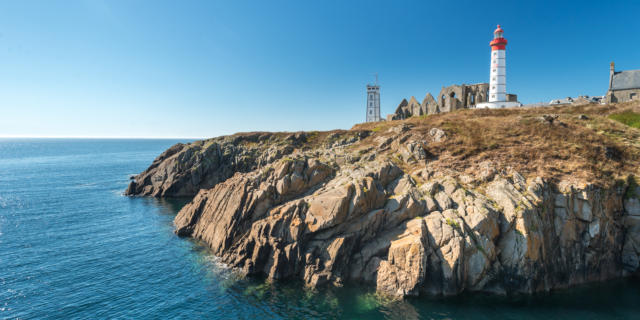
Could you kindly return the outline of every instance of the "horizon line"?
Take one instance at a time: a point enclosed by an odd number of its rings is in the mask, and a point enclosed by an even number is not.
[[[158,140],[165,139],[196,140],[200,140],[212,138],[213,137],[189,137],[149,136],[59,136],[51,135],[53,136],[21,135],[0,135],[0,139],[142,139],[151,140],[153,139]]]

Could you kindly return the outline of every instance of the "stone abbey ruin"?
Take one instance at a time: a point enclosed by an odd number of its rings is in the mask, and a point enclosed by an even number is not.
[[[396,109],[395,113],[387,116],[387,120],[399,120],[408,118],[412,116],[417,116],[447,112],[468,108],[475,108],[478,103],[488,102],[489,88],[489,83],[481,83],[469,85],[454,85],[447,87],[443,87],[438,96],[438,101],[428,92],[421,104],[413,96],[409,100],[403,99]],[[507,94],[507,101],[517,101],[517,95],[513,94]]]

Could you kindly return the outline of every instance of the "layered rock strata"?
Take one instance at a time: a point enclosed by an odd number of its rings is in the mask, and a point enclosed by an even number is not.
[[[310,158],[281,162],[268,170],[237,175],[211,189],[201,191],[192,202],[181,210],[175,220],[177,234],[205,241],[223,261],[249,275],[264,275],[271,279],[299,278],[312,287],[330,283],[338,286],[348,280],[374,284],[379,292],[398,296],[417,295],[422,293],[452,295],[463,291],[520,292],[527,293],[620,277],[638,269],[638,200],[623,201],[622,190],[605,190],[588,186],[552,185],[539,178],[526,182],[517,172],[510,176],[498,175],[482,190],[461,184],[454,177],[444,176],[429,179],[421,185],[391,161],[339,170]]]

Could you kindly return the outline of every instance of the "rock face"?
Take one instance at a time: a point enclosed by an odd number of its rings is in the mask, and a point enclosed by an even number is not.
[[[157,157],[148,169],[135,177],[125,192],[126,195],[134,195],[160,197],[194,197],[200,189],[208,189],[226,180],[238,172],[248,172],[265,166],[290,154],[297,148],[317,138],[317,133],[269,133],[259,132],[253,133],[239,134],[206,140],[187,145],[179,143],[173,146]],[[343,131],[336,131],[331,133],[326,141],[335,145],[345,144],[356,141],[361,138],[362,132],[350,133]]]
[[[622,196],[615,191],[588,187],[564,186],[560,189],[539,179],[527,182],[520,176],[497,177],[486,186],[486,195],[472,189],[447,176],[436,178],[419,187],[410,176],[390,161],[337,171],[329,165],[310,159],[281,162],[265,172],[239,174],[209,190],[202,190],[192,202],[181,210],[175,220],[177,234],[204,240],[223,261],[250,275],[264,275],[272,279],[299,278],[312,287],[330,283],[338,286],[348,280],[374,284],[379,292],[398,296],[417,295],[422,293],[452,295],[463,291],[520,292],[527,293],[619,277],[638,269],[638,235],[625,237],[625,229],[637,228],[637,199],[624,202],[632,211],[626,211]]]
[[[549,125],[537,120],[541,114],[526,114],[528,118],[509,118],[527,133],[540,134],[540,141],[513,159],[528,159],[518,168],[503,165],[502,154],[518,151],[519,140],[507,151],[487,152],[505,145],[482,147],[481,141],[460,137],[465,131],[444,120],[431,117],[365,129],[323,133],[274,134],[263,133],[245,134],[174,146],[161,155],[130,186],[127,193],[137,195],[168,196],[195,196],[175,217],[176,234],[202,240],[224,262],[244,274],[265,276],[273,280],[298,279],[310,287],[358,282],[374,286],[378,292],[394,296],[429,295],[454,295],[466,291],[502,293],[530,293],[637,274],[640,266],[640,190],[633,179],[610,184],[591,184],[575,174],[559,176],[559,169],[542,171],[549,166],[545,161],[535,162],[527,155],[546,153],[551,143],[573,151],[556,160],[555,168],[578,168],[588,154],[599,158],[581,171],[606,162],[607,166],[624,172],[623,161],[634,161],[627,150],[578,126],[586,121],[560,114],[564,126]],[[598,153],[610,146],[621,152],[617,157],[606,157]],[[592,113],[590,126],[596,126],[600,115]],[[471,150],[458,148],[464,142],[477,146]],[[496,123],[515,128],[500,117]],[[583,140],[573,140],[566,132],[581,136]],[[444,161],[455,162],[458,166],[443,167]],[[450,117],[461,119],[461,113],[450,113]],[[594,172],[584,172],[582,177],[596,176]],[[443,124],[438,128],[427,121]]]

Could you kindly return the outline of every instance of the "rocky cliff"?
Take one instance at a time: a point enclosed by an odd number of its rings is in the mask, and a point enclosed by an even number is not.
[[[310,287],[360,282],[374,286],[381,293],[397,296],[428,294],[454,295],[464,291],[515,292],[529,293],[636,274],[640,261],[640,190],[635,184],[640,152],[639,131],[606,118],[608,114],[639,107],[625,105],[515,110],[471,110],[391,122],[358,125],[349,131],[298,133],[260,133],[242,134],[171,147],[129,185],[128,195],[195,196],[175,217],[176,234],[203,240],[221,260],[246,275],[261,275],[273,279],[300,279]]]
[[[282,158],[296,150],[306,150],[313,147],[318,147],[317,143],[325,143],[320,146],[326,149],[343,144],[352,143],[362,136],[367,135],[368,131],[343,131],[338,130],[330,132],[270,133],[264,132],[243,133],[230,136],[220,137],[188,144],[176,144],[157,157],[148,169],[136,176],[125,192],[126,195],[130,195],[162,197],[194,197],[200,189],[208,189],[229,178],[237,172],[248,172],[267,165]]]

